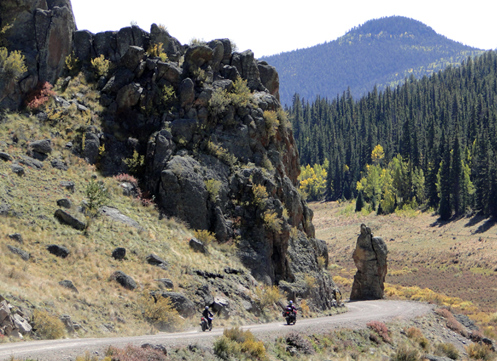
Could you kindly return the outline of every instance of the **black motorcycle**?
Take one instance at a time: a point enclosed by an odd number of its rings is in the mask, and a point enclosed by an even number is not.
[[[296,322],[297,314],[297,310],[295,309],[293,309],[293,311],[291,307],[287,307],[283,312],[283,317],[286,319],[287,325],[295,324]]]
[[[211,331],[212,329],[212,319],[211,317],[210,328],[209,326],[209,322],[205,317],[201,317],[201,320],[200,325],[203,332],[205,332],[207,330]]]

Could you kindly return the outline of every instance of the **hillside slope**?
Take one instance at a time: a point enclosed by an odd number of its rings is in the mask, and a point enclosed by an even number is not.
[[[280,94],[282,104],[291,105],[293,94],[297,93],[306,100],[313,101],[318,95],[323,98],[332,99],[341,94],[349,88],[353,96],[358,97],[372,90],[375,85],[382,90],[385,86],[397,84],[412,74],[417,78],[427,75],[442,69],[449,64],[458,64],[469,56],[479,54],[479,50],[456,42],[438,34],[434,30],[418,21],[400,16],[371,20],[347,33],[336,40],[305,49],[301,49],[263,58],[267,62],[276,67],[279,74],[281,87]]]
[[[180,328],[183,323],[197,324],[198,311],[209,305],[219,317],[235,324],[242,319],[263,321],[276,317],[285,299],[306,300],[309,313],[330,310],[335,289],[331,274],[325,270],[328,254],[325,242],[315,239],[311,211],[297,190],[298,158],[290,124],[278,101],[278,76],[273,67],[257,61],[251,51],[234,52],[229,38],[187,45],[180,44],[163,26],[152,25],[149,33],[136,26],[95,34],[82,30],[75,31],[70,1],[44,2],[25,0],[20,8],[14,0],[0,3],[4,24],[0,39],[7,47],[0,48],[0,191],[2,296],[0,302],[6,311],[5,297],[33,325],[36,337],[62,337],[66,333],[86,336],[107,333],[126,334]],[[9,317],[9,325],[0,324],[0,334],[16,335]],[[43,332],[43,320],[51,321],[55,334]],[[58,34],[69,42],[58,49]],[[38,29],[42,35],[25,29]],[[51,64],[50,72],[41,71]]]

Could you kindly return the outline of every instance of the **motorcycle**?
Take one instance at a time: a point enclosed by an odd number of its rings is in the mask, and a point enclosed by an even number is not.
[[[203,332],[205,332],[207,330],[211,331],[212,329],[212,317],[211,320],[210,326],[209,328],[209,323],[207,319],[205,317],[201,317],[201,320],[200,325]]]
[[[296,322],[297,314],[297,310],[295,309],[292,310],[292,308],[288,307],[283,311],[283,317],[286,319],[287,325],[295,324]]]

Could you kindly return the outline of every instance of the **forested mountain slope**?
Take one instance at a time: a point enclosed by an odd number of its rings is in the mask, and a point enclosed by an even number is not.
[[[438,210],[442,219],[448,219],[453,215],[460,215],[470,210],[482,211],[486,215],[497,215],[497,167],[494,155],[497,151],[497,53],[488,52],[474,59],[469,58],[459,67],[450,67],[431,76],[417,80],[412,77],[401,86],[383,91],[374,90],[356,101],[347,93],[331,101],[319,97],[312,103],[302,101],[297,94],[290,110],[294,133],[297,141],[301,164],[325,164],[325,158],[329,160],[326,193],[329,199],[352,198],[358,196],[358,189],[377,212],[390,212],[404,206],[426,205]]]
[[[431,28],[416,20],[398,16],[369,20],[336,40],[305,49],[301,49],[268,57],[261,59],[276,67],[280,78],[280,95],[282,104],[290,104],[295,93],[299,93],[301,97],[313,101],[317,95],[331,99],[344,92],[349,88],[354,97],[362,96],[373,88],[376,83],[381,90],[388,85],[395,85],[413,74],[417,79],[442,69],[449,64],[458,64],[469,56],[479,53],[477,49],[458,43],[438,34]]]

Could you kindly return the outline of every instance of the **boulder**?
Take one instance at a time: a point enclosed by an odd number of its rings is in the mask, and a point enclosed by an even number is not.
[[[53,159],[51,162],[52,167],[56,169],[62,170],[63,171],[67,171],[69,167],[68,167],[67,163],[59,159]]]
[[[66,248],[65,247],[53,244],[47,246],[47,250],[52,254],[58,257],[62,258],[66,258],[70,253],[70,251]]]
[[[75,189],[75,183],[72,181],[62,181],[58,184],[62,187],[68,190],[73,193]]]
[[[4,161],[12,161],[12,155],[11,157],[8,153],[2,152],[0,152],[0,159]]]
[[[79,293],[78,289],[75,286],[72,281],[68,280],[64,280],[59,282],[59,286],[60,284],[61,286],[71,290],[76,293]]]
[[[192,301],[185,296],[179,293],[173,292],[163,292],[160,296],[170,299],[174,308],[175,308],[182,317],[189,317],[193,316],[196,312],[195,307]]]
[[[14,240],[17,241],[17,242],[22,244],[23,242],[23,238],[21,234],[19,233],[15,233],[11,234],[8,234],[8,236],[9,238]]]
[[[21,156],[21,157],[18,162],[26,166],[36,169],[42,169],[43,167],[43,163],[40,161],[31,157],[27,156]]]
[[[149,349],[159,352],[157,353],[161,353],[166,356],[167,356],[167,350],[165,346],[161,344],[156,344],[156,345],[148,343],[146,343],[141,345],[141,348],[145,349]]]
[[[387,256],[388,252],[386,244],[380,237],[373,237],[370,228],[363,224],[361,226],[361,232],[357,240],[356,247],[353,254],[353,259],[357,269],[352,287],[350,298],[352,300],[363,300],[380,299],[384,297],[384,283],[387,272]]]
[[[260,78],[263,86],[267,88],[270,94],[274,96],[278,101],[280,100],[279,91],[279,76],[276,70],[276,68],[270,65],[265,62],[258,62],[258,69],[260,74]]]
[[[143,229],[138,222],[123,214],[117,209],[112,207],[104,206],[100,209],[100,213],[116,221],[127,225],[138,229],[139,230],[143,230]]]
[[[165,288],[169,290],[173,290],[174,289],[174,285],[173,281],[167,278],[161,278],[157,280],[161,286],[162,285]]]
[[[42,140],[34,141],[29,144],[28,151],[31,151],[39,153],[46,155],[50,154],[52,151],[52,144],[50,139],[46,139]]]
[[[79,230],[83,230],[86,228],[86,224],[62,209],[57,209],[54,214],[55,218],[56,218],[62,223],[70,226],[75,229]]]
[[[229,302],[226,298],[218,297],[214,297],[214,301],[211,305],[212,310],[219,316],[222,317],[226,319],[230,317]]]
[[[189,244],[190,248],[191,248],[196,252],[205,253],[203,254],[207,253],[207,249],[204,243],[194,237],[190,239]]]
[[[111,275],[110,279],[113,280],[117,281],[121,286],[129,290],[133,290],[136,289],[137,285],[133,278],[127,275],[121,271],[116,271]]]
[[[70,200],[66,198],[62,198],[57,200],[57,205],[64,208],[69,209],[72,207],[72,204]]]
[[[27,252],[18,248],[14,247],[10,245],[7,245],[7,247],[12,253],[17,255],[23,259],[24,261],[28,261],[30,257],[30,254]]]
[[[23,176],[25,175],[25,171],[23,167],[17,164],[12,164],[11,167],[12,172],[18,175],[19,176]]]
[[[146,257],[146,259],[147,263],[151,265],[157,266],[166,270],[167,270],[168,267],[168,263],[156,255],[155,254],[151,254]]]
[[[122,260],[125,258],[126,254],[126,249],[122,247],[116,247],[112,253],[112,257],[117,260]]]

